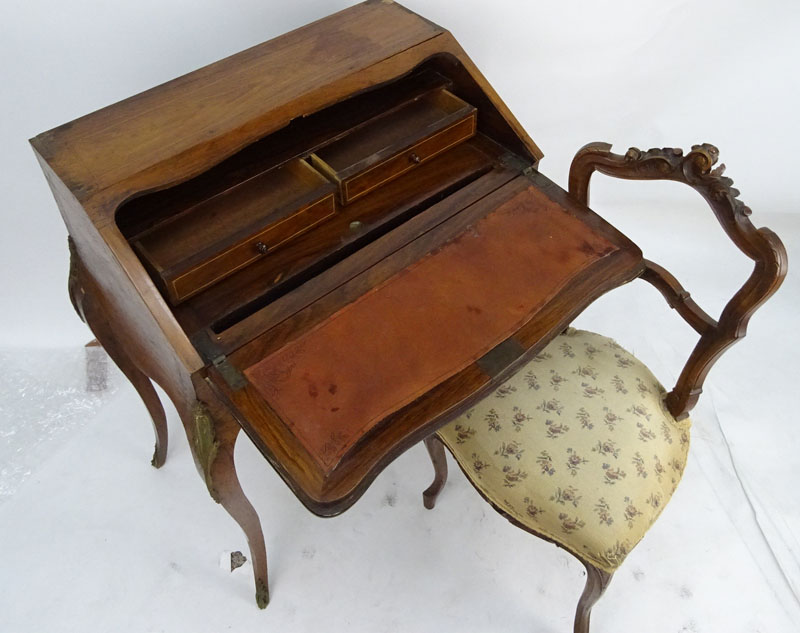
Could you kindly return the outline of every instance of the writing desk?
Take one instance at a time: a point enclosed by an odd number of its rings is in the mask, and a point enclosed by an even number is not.
[[[393,3],[370,0],[42,134],[31,141],[69,231],[72,260],[69,286],[75,308],[142,396],[156,427],[155,467],[164,463],[167,447],[165,416],[151,381],[158,383],[173,401],[185,428],[196,464],[211,494],[245,530],[251,550],[259,606],[268,602],[266,554],[259,519],[239,485],[232,456],[236,437],[242,428],[306,507],[322,517],[348,509],[391,460],[459,414],[549,341],[596,297],[641,275],[645,267],[639,248],[536,170],[541,153],[448,31]]]

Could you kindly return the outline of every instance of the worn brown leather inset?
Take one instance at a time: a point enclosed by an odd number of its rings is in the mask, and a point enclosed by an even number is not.
[[[589,264],[616,250],[615,246],[532,186],[513,197],[451,241],[386,281],[287,345],[245,370],[245,374],[325,471],[330,473],[349,449],[377,423],[474,362],[525,324],[558,290]]]

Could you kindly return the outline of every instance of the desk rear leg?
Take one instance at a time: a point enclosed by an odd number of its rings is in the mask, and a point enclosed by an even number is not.
[[[132,384],[143,401],[151,418],[155,435],[155,449],[151,464],[158,469],[165,463],[168,445],[168,431],[165,411],[149,377],[140,370],[119,341],[110,324],[103,299],[83,272],[83,268],[70,240],[71,257],[68,289],[74,308],[78,315],[88,326],[108,355]]]

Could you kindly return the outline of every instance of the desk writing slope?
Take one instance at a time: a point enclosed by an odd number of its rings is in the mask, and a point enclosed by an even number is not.
[[[325,471],[330,472],[354,444],[382,420],[471,364],[516,332],[575,275],[616,247],[552,203],[539,191],[529,186],[447,243],[338,312],[312,330],[246,370],[246,375]]]
[[[530,339],[529,328],[536,329],[537,317],[557,308],[561,297],[592,278],[601,286],[619,275],[634,275],[640,260],[623,238],[587,210],[568,209],[552,199],[528,178],[520,175],[461,213],[472,211],[472,217],[419,258],[260,359],[246,361],[241,368],[249,383],[250,400],[263,400],[264,417],[247,416],[253,433],[267,437],[280,425],[303,448],[295,454],[321,477],[306,492],[314,502],[324,502],[336,482],[354,466],[363,467],[363,453],[376,435],[397,425],[402,413],[424,405],[426,418],[435,418],[451,407],[452,401],[437,402],[436,391],[457,382],[460,376],[473,375],[470,390],[448,387],[457,402],[494,382],[492,354],[504,354],[502,369],[523,358],[533,339],[540,348],[543,338]]]

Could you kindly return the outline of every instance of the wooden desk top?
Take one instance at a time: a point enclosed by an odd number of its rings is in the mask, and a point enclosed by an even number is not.
[[[482,83],[486,82],[449,33],[445,30],[396,3],[384,0],[370,0],[329,16],[41,134],[30,142],[99,227],[111,221],[116,208],[129,197],[177,183],[202,171],[258,139],[288,124],[294,118],[314,112],[353,94],[396,77],[433,54],[450,53],[459,59]],[[542,155],[493,90],[485,84],[488,94],[537,159]]]

